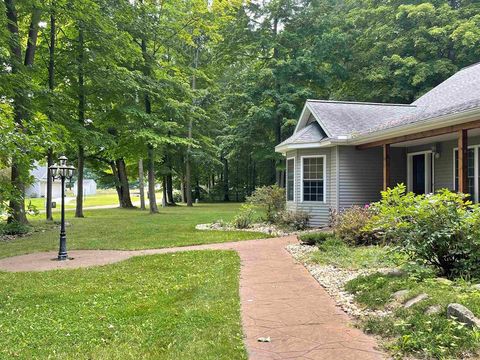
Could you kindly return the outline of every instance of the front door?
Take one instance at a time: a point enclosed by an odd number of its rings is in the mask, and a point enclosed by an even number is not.
[[[426,175],[425,172],[425,154],[412,155],[412,191],[416,194],[424,194],[425,192]]]
[[[408,190],[413,192],[416,194],[424,194],[429,193],[433,191],[433,157],[431,152],[424,152],[420,153],[408,154]]]

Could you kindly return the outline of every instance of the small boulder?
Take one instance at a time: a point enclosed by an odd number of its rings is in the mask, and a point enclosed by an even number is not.
[[[453,282],[450,280],[446,278],[438,277],[439,278],[435,278],[435,281],[440,284],[443,285],[451,285]]]
[[[480,327],[480,321],[469,309],[462,305],[457,303],[452,303],[447,306],[447,317],[455,319],[469,327]]]
[[[406,290],[400,290],[392,294],[392,298],[397,301],[401,301],[403,299],[408,295],[409,291],[410,290],[404,289]]]
[[[474,284],[473,286],[472,284],[472,289],[477,290],[479,290],[480,292],[480,284]]]
[[[405,275],[406,274],[404,270],[398,268],[395,268],[391,269],[386,269],[380,272],[384,275],[392,277],[401,277]]]
[[[430,306],[426,309],[425,314],[430,315],[432,315],[437,314],[441,312],[442,308],[440,305],[434,305]]]
[[[418,303],[428,298],[428,295],[425,293],[423,293],[409,300],[405,303],[403,307],[405,308],[409,308]]]

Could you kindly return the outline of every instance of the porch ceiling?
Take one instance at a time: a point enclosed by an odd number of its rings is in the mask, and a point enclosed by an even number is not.
[[[450,133],[431,137],[408,141],[399,143],[391,144],[391,147],[409,147],[440,142],[454,140],[458,140],[458,132],[453,132],[455,133]],[[480,128],[475,128],[468,131],[468,136],[469,138],[477,136],[480,136]]]

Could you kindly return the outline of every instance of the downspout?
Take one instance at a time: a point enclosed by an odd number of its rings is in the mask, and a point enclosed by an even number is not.
[[[340,162],[339,151],[339,147],[338,144],[335,148],[336,160],[336,207],[337,214],[340,210],[339,208],[340,192],[340,181],[339,177],[340,173]]]

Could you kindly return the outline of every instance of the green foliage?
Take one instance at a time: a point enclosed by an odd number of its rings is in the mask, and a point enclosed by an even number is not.
[[[235,216],[232,222],[235,228],[241,229],[245,229],[250,227],[253,223],[255,219],[256,215],[255,209],[253,205],[249,204],[243,204],[240,208],[240,212]]]
[[[23,235],[28,233],[33,229],[29,226],[21,223],[16,222],[12,222],[6,223],[0,222],[0,237],[6,235]]]
[[[342,240],[335,237],[330,237],[318,245],[319,251],[310,254],[310,262],[327,265],[331,264],[337,267],[349,269],[356,269],[394,267],[405,262],[405,256],[402,254],[387,246],[369,245],[371,246],[349,246]]]
[[[310,215],[306,212],[298,210],[294,211],[283,210],[278,214],[277,219],[277,223],[290,229],[297,230],[303,230],[307,228],[310,220]]]
[[[281,213],[285,208],[286,199],[285,198],[285,189],[281,188],[275,184],[271,186],[263,186],[258,188],[254,191],[252,195],[247,198],[247,202],[258,207],[262,208],[265,212],[265,217],[266,221],[273,223],[277,222],[278,218]]]
[[[442,274],[448,277],[469,276],[480,276],[480,207],[467,200],[465,195],[454,193],[445,189],[434,194],[422,195],[406,194],[404,185],[382,192],[382,200],[372,206],[375,215],[367,228],[374,229],[381,229],[387,239],[395,239],[400,242],[399,250],[404,252],[417,261],[436,267]]]
[[[378,243],[377,239],[373,231],[369,231],[367,227],[372,216],[372,212],[368,206],[363,207],[357,206],[353,206],[337,214],[332,214],[331,224],[333,225],[333,229],[336,236],[345,242],[350,245],[361,245]]]
[[[52,357],[67,359],[220,359],[247,359],[242,335],[238,289],[239,283],[239,258],[236,253],[227,251],[205,251],[137,257],[115,264],[87,269],[25,273],[0,273],[2,307],[0,318],[3,327],[0,342],[0,358],[41,359]],[[16,341],[20,333],[24,341]]]
[[[301,243],[307,245],[319,245],[330,239],[334,236],[331,232],[322,231],[320,232],[308,233],[302,234],[298,237]]]
[[[450,359],[457,358],[466,358],[469,353],[477,353],[480,343],[480,330],[472,329],[446,317],[446,308],[449,303],[461,303],[473,311],[477,316],[480,312],[480,291],[472,289],[471,284],[460,279],[449,284],[438,280],[432,272],[426,272],[420,277],[407,271],[405,276],[389,276],[377,273],[367,276],[360,276],[347,283],[346,290],[354,294],[356,301],[370,309],[383,310],[390,307],[393,293],[399,290],[410,290],[405,300],[422,293],[429,294],[427,299],[407,309],[398,306],[389,316],[370,316],[362,321],[362,326],[367,332],[379,335],[385,338],[387,348],[393,352],[396,357],[401,358],[411,355],[421,358]],[[426,310],[432,305],[439,306],[440,312],[433,314],[427,314]]]

